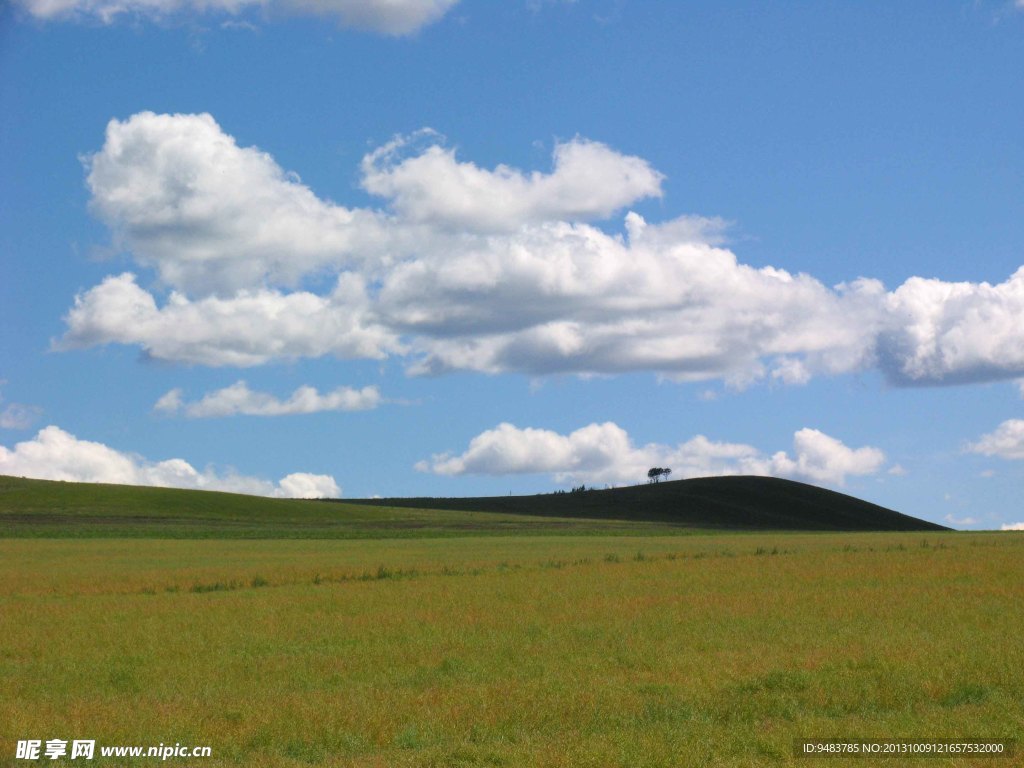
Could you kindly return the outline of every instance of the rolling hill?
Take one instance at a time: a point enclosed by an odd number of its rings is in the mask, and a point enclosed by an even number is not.
[[[508,514],[490,511],[422,509],[403,505],[368,505],[347,500],[333,503],[263,497],[210,491],[52,481],[0,476],[0,538],[20,537],[67,538],[287,539],[419,538],[476,535],[529,534],[651,534],[680,532],[678,527],[630,521]]]
[[[679,533],[711,530],[933,531],[945,528],[843,494],[792,481],[758,477],[704,478],[612,489],[549,494],[471,498],[407,498],[313,501],[274,499],[221,492],[48,481],[0,476],[0,537],[291,538],[380,538],[507,534],[566,534]]]
[[[768,477],[730,476],[673,481],[611,489],[557,494],[468,498],[397,498],[355,501],[364,505],[498,512],[509,514],[652,522],[708,529],[870,531],[923,531],[950,530],[943,526],[916,518],[843,494],[799,482]]]

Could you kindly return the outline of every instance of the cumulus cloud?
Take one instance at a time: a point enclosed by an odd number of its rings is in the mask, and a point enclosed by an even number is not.
[[[413,156],[403,155],[416,138],[435,139],[433,132],[425,131],[411,137],[400,137],[363,158],[363,188],[372,193],[389,199],[391,205],[405,220],[437,223],[471,231],[509,231],[524,224],[566,219],[572,221],[607,218],[610,214],[644,197],[661,196],[662,175],[641,158],[619,154],[605,145],[577,137],[571,141],[555,145],[551,174],[536,172],[528,174],[501,164],[491,171],[456,159],[454,151],[432,143]]]
[[[33,440],[17,443],[12,450],[0,445],[0,474],[40,479],[227,491],[255,495],[291,498],[339,497],[342,491],[331,476],[304,473],[290,474],[276,484],[266,480],[233,472],[219,473],[211,469],[199,471],[183,459],[176,458],[155,462],[111,448],[101,443],[80,439],[53,425],[41,429]]]
[[[1003,422],[992,432],[984,435],[977,441],[969,444],[966,449],[969,452],[1006,459],[1024,459],[1024,419],[1011,419]]]
[[[1015,522],[1017,523],[1004,524],[1000,527],[1002,531],[1024,531],[1024,522]]]
[[[341,490],[332,476],[328,475],[305,473],[291,473],[280,480],[276,494],[289,498],[338,498],[341,494]]]
[[[166,285],[201,294],[212,291],[222,293],[267,285],[295,285],[301,277],[329,266],[336,270],[354,266],[361,255],[379,252],[388,233],[378,215],[366,210],[350,210],[319,198],[294,175],[284,172],[270,156],[253,147],[242,148],[208,115],[159,115],[144,111],[125,121],[112,120],[107,127],[103,150],[86,157],[87,183],[91,193],[90,209],[112,230],[116,244],[129,252],[140,265],[152,267]]]
[[[373,320],[368,311],[368,301],[360,278],[347,274],[340,275],[334,291],[326,296],[298,290],[290,293],[266,289],[241,292],[229,297],[207,296],[193,300],[175,290],[160,307],[155,297],[137,284],[135,275],[128,273],[106,278],[101,284],[77,296],[66,318],[68,330],[55,346],[59,349],[83,348],[107,343],[138,344],[153,358],[214,366],[254,366],[274,360],[331,355],[343,358],[383,358],[388,352],[400,350],[396,335]]]
[[[880,470],[886,458],[881,450],[868,446],[852,450],[840,441],[817,430],[804,428],[794,434],[794,454],[792,458],[781,451],[772,456],[770,474],[822,483],[833,483],[842,485],[847,475],[857,476],[874,474]]]
[[[1004,282],[996,285],[986,283],[949,283],[934,279],[911,278],[887,297],[887,309],[891,320],[880,335],[878,346],[880,366],[893,381],[904,384],[989,380],[1014,377],[1024,370],[1024,266]]]
[[[440,454],[417,464],[416,469],[444,475],[550,473],[560,482],[570,479],[592,483],[639,482],[653,465],[672,467],[674,477],[683,478],[723,475],[770,475],[817,483],[843,485],[847,476],[868,475],[878,472],[885,461],[884,452],[872,447],[851,449],[838,440],[814,429],[802,429],[794,434],[793,455],[780,451],[769,457],[751,445],[711,441],[702,434],[675,446],[660,444],[634,445],[627,432],[612,421],[601,424],[591,424],[567,435],[544,429],[522,428],[504,423],[473,438],[466,451],[458,455]]]
[[[268,393],[251,390],[245,382],[240,380],[234,384],[207,394],[197,401],[188,403],[183,401],[181,389],[172,389],[161,397],[154,406],[155,410],[171,413],[182,411],[190,418],[202,418],[240,415],[272,416],[306,414],[328,411],[356,411],[376,408],[381,403],[381,396],[376,386],[367,386],[360,389],[341,387],[322,394],[315,387],[305,386],[299,387],[287,399],[283,401]]]
[[[791,368],[793,356],[802,356],[806,365],[822,369],[849,369],[870,354],[871,332],[878,322],[872,303],[880,287],[866,280],[834,291],[808,276],[739,264],[731,252],[694,237],[699,228],[689,218],[653,226],[633,212],[626,217],[627,238],[613,237],[590,225],[557,222],[519,229],[514,236],[469,243],[443,251],[423,253],[392,268],[378,294],[378,311],[388,324],[414,336],[420,355],[410,367],[414,373],[438,373],[450,370],[604,373],[647,369],[691,380],[721,377],[755,380],[776,363]],[[858,325],[845,320],[854,313],[862,319]]]
[[[121,17],[164,18],[182,14],[216,14],[236,16],[252,9],[265,10],[273,13],[315,15],[334,18],[343,26],[397,36],[408,35],[438,20],[460,0],[15,0],[15,3],[37,18],[45,20],[68,19],[95,19],[108,24]]]
[[[304,357],[378,358],[400,355],[413,375],[453,371],[597,374],[649,370],[680,380],[722,379],[735,388],[767,380],[796,386],[818,376],[878,368],[895,384],[913,386],[1015,378],[1024,376],[1024,267],[1003,283],[952,283],[914,277],[890,292],[877,280],[860,278],[829,288],[811,275],[743,264],[723,242],[724,221],[691,215],[656,224],[627,211],[622,234],[607,232],[597,222],[641,199],[661,195],[662,176],[644,160],[581,137],[555,146],[550,173],[480,165],[461,160],[431,131],[396,139],[364,158],[362,185],[383,200],[380,208],[347,208],[320,198],[256,147],[241,147],[208,115],[138,115],[108,125],[105,145],[87,161],[92,208],[139,266],[154,270],[158,284],[144,288],[134,273],[113,276],[76,297],[60,347],[85,347],[110,343],[140,345],[149,356],[176,362],[240,366]]]

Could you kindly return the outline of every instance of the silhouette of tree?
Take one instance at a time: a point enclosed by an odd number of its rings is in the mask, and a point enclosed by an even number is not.
[[[647,472],[648,482],[659,482],[662,477],[667,478],[672,472],[671,468],[653,467]]]

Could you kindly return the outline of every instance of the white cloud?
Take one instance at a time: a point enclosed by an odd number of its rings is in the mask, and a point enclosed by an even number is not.
[[[957,518],[950,513],[942,518],[947,522],[953,525],[959,525],[963,526],[972,525],[977,525],[980,521],[973,517]]]
[[[36,18],[48,20],[73,18],[80,19],[96,19],[108,24],[120,17],[131,16],[160,19],[178,14],[228,14],[233,16],[252,9],[266,10],[272,13],[297,14],[333,17],[343,26],[398,36],[410,34],[440,19],[456,4],[459,0],[15,0],[15,2]]]
[[[0,409],[0,428],[16,430],[29,428],[41,414],[42,409],[36,406],[26,405],[12,402]],[[4,399],[0,394],[0,405]],[[0,384],[6,383],[0,379]]]
[[[284,8],[326,16],[336,16],[344,25],[394,35],[405,35],[413,33],[443,17],[460,0],[286,0]]]
[[[253,147],[240,148],[209,115],[163,115],[141,112],[124,121],[110,120],[102,150],[86,158],[92,211],[110,227],[119,246],[130,251],[137,263],[154,268],[165,284],[202,295],[212,291],[224,293],[267,285],[294,285],[304,276],[329,266],[334,270],[354,266],[360,255],[376,252],[387,232],[377,214],[363,210],[350,210],[318,198],[292,174],[285,173],[268,155]]]
[[[788,358],[783,357],[779,359],[771,373],[772,378],[785,384],[794,385],[800,385],[805,384],[811,379],[812,375],[803,361],[798,359]]]
[[[28,406],[16,403],[9,403],[0,413],[0,428],[9,429],[27,429],[34,423],[39,416],[41,411],[38,407],[32,406]]]
[[[101,443],[81,440],[53,425],[41,429],[33,440],[17,443],[12,450],[0,445],[0,474],[41,479],[228,491],[256,495],[293,498],[319,496],[339,497],[342,492],[331,476],[300,473],[288,475],[277,484],[259,478],[241,475],[233,472],[219,473],[211,469],[198,471],[183,459],[176,458],[155,462],[111,448]]]
[[[988,456],[995,456],[1006,459],[1024,459],[1024,419],[1010,419],[1000,424],[995,431],[984,435],[976,442],[968,444],[967,451]]]
[[[178,362],[245,367],[262,364],[272,360],[331,355],[342,358],[383,358],[387,352],[400,350],[395,334],[374,323],[368,312],[368,301],[359,277],[342,273],[333,292],[325,296],[303,291],[287,293],[271,290],[242,291],[229,298],[210,296],[195,300],[173,291],[161,308],[153,295],[138,286],[134,275],[126,273],[106,278],[101,284],[76,297],[74,305],[66,317],[68,332],[56,345],[58,349],[82,348],[106,343],[139,344],[151,357]]]
[[[944,282],[913,277],[891,293],[871,278],[828,287],[810,275],[744,265],[722,242],[723,221],[690,215],[651,224],[632,211],[625,216],[625,235],[606,232],[593,222],[641,198],[661,195],[661,175],[644,160],[579,137],[556,147],[550,173],[522,171],[499,165],[491,170],[459,159],[429,131],[396,140],[363,159],[363,186],[384,198],[381,209],[346,208],[322,199],[256,148],[241,148],[209,115],[139,115],[109,124],[105,146],[88,160],[92,207],[139,266],[154,269],[160,283],[148,290],[131,273],[111,278],[78,296],[66,319],[68,328],[58,347],[82,347],[112,343],[140,345],[150,356],[175,362],[241,366],[305,357],[378,358],[401,354],[414,375],[452,371],[597,374],[648,369],[678,380],[720,379],[738,389],[764,379],[802,385],[812,377],[876,368],[900,386],[1020,378],[1024,373],[1024,267],[1002,284]],[[313,290],[334,280],[332,291]]]
[[[996,285],[986,283],[950,283],[934,279],[912,277],[887,297],[888,323],[879,338],[878,347],[881,368],[891,380],[903,384],[977,381],[1013,378],[1024,371],[1024,266],[1004,282]]]
[[[1005,531],[1024,531],[1024,522],[1015,522],[1017,523],[1003,524],[1000,530]]]
[[[739,263],[731,252],[696,239],[694,222],[687,218],[652,226],[633,212],[626,217],[628,239],[611,236],[590,225],[559,222],[521,228],[513,235],[460,242],[445,250],[425,252],[394,267],[385,278],[377,300],[378,315],[389,325],[414,335],[420,356],[410,368],[414,373],[436,373],[452,370],[601,373],[648,369],[691,380],[721,377],[756,380],[763,371],[762,357],[791,366],[790,357],[800,355],[818,369],[846,369],[870,354],[871,330],[878,323],[870,304],[879,288],[865,281],[834,292],[810,277],[771,268],[756,269]],[[862,319],[857,325],[847,321],[852,313]]]
[[[381,403],[381,396],[376,386],[367,386],[360,389],[341,387],[322,394],[315,387],[305,386],[299,387],[284,402],[270,394],[251,390],[244,380],[234,384],[207,394],[197,401],[188,403],[183,402],[180,389],[171,390],[161,397],[153,407],[157,410],[172,413],[181,410],[190,418],[201,418],[239,415],[275,416],[314,413],[328,411],[356,411],[376,408]]]
[[[293,473],[284,477],[279,483],[279,493],[275,494],[290,498],[338,498],[341,494],[341,490],[332,476],[328,475],[304,473]]]
[[[504,423],[473,438],[466,451],[459,455],[441,454],[417,464],[416,469],[444,475],[551,473],[561,482],[568,479],[593,483],[640,482],[652,466],[671,466],[675,479],[720,475],[771,475],[818,483],[842,485],[848,475],[869,475],[879,471],[886,460],[882,451],[871,447],[851,449],[838,440],[813,429],[803,429],[794,433],[794,456],[781,451],[769,457],[750,445],[712,441],[701,435],[674,446],[655,444],[635,446],[625,430],[611,422],[586,426],[567,435],[544,429],[522,428]]]
[[[645,197],[660,196],[662,176],[641,158],[620,154],[600,143],[578,138],[556,145],[553,155],[553,170],[549,175],[534,171],[528,174],[501,164],[492,171],[456,159],[454,151],[432,143],[413,156],[403,156],[418,138],[435,139],[433,132],[425,131],[411,137],[400,137],[363,158],[363,186],[367,191],[389,199],[390,204],[404,220],[433,223],[470,231],[513,231],[524,224],[563,220],[603,219],[627,205]]]
[[[160,397],[154,405],[154,410],[159,412],[170,413],[176,413],[183,405],[182,388],[174,388]]]
[[[834,483],[842,485],[847,475],[869,475],[878,472],[884,463],[885,457],[882,451],[873,447],[849,448],[840,441],[817,430],[804,428],[794,434],[794,458],[780,452],[772,456],[770,474],[808,480],[820,483]]]

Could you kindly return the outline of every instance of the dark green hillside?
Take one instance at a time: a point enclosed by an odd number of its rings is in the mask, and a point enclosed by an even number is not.
[[[928,522],[843,494],[802,483],[774,478],[743,476],[732,476],[673,481],[612,489],[545,495],[469,498],[432,498],[359,500],[359,504],[495,512],[510,514],[658,522],[698,528],[737,529],[876,531],[949,530],[943,526]]]

